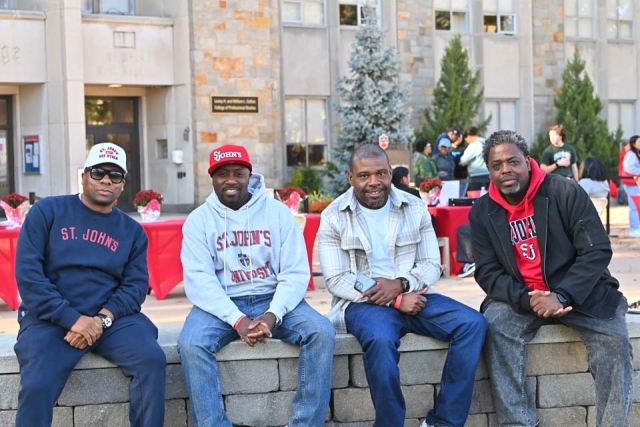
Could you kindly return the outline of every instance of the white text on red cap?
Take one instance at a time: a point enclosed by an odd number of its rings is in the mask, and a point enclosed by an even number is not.
[[[214,152],[213,157],[214,155],[214,160],[217,162],[223,159],[230,158],[238,158],[242,159],[244,155],[240,152]]]

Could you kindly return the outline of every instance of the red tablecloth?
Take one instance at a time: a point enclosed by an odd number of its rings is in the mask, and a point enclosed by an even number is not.
[[[8,306],[13,310],[17,310],[19,305],[18,289],[15,279],[15,258],[17,242],[20,228],[9,229],[0,227],[0,298],[5,301]]]
[[[158,300],[164,299],[173,288],[183,281],[183,271],[180,256],[182,244],[182,229],[185,219],[173,219],[171,220],[162,220],[154,222],[143,222],[141,224],[148,236],[149,244],[147,257],[148,259],[149,285]]]
[[[464,264],[456,261],[457,240],[456,231],[459,226],[469,223],[468,216],[472,206],[447,206],[437,207],[428,207],[429,212],[435,217],[435,230],[438,237],[449,237],[450,259],[450,263],[451,269],[450,274],[457,275]]]
[[[303,232],[307,253],[310,272],[310,280],[308,286],[308,290],[315,290],[313,271],[313,253],[315,241],[320,224],[321,214],[303,214],[306,220]]]

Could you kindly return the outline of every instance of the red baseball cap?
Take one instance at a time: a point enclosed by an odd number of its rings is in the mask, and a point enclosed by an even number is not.
[[[225,145],[213,150],[210,154],[208,174],[211,175],[217,168],[230,164],[239,164],[247,167],[251,172],[252,166],[248,153],[245,148],[245,147],[237,145]]]

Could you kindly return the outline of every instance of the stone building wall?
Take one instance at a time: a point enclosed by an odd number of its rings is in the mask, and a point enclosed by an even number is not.
[[[197,179],[196,185],[197,203],[202,202],[211,193],[211,181],[207,174],[209,153],[220,144],[238,144],[247,147],[256,171],[270,178],[279,178],[282,164],[281,124],[282,108],[279,94],[281,76],[281,52],[279,0],[192,0],[190,4],[191,38],[191,56],[193,75],[193,92],[192,102],[197,162],[195,172]],[[212,95],[258,97],[259,113],[240,113],[210,114]]]
[[[554,98],[560,91],[562,84],[562,75],[565,65],[564,14],[564,0],[559,0],[532,1],[532,22],[533,56],[532,60],[533,70],[533,99],[534,105],[533,109],[534,115],[533,119],[535,135],[545,131],[547,127],[554,123],[556,112],[554,104]]]
[[[411,83],[411,98],[410,103],[413,107],[412,124],[418,127],[423,121],[423,111],[429,105],[435,84],[435,62],[434,45],[433,6],[431,0],[397,0],[397,38],[401,64],[400,77],[401,83]]]

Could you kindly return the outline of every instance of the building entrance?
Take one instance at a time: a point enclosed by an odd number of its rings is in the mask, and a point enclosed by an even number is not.
[[[85,97],[86,145],[87,154],[93,145],[104,142],[111,142],[123,148],[127,156],[127,166],[128,172],[124,189],[118,201],[118,208],[125,211],[133,211],[133,200],[141,185],[138,115],[138,98],[107,98]]]
[[[0,96],[0,198],[14,191],[14,170],[13,137],[12,100],[12,96]]]

